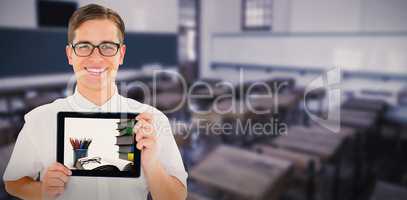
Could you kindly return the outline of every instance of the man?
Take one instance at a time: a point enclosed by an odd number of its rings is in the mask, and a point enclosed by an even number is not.
[[[73,95],[63,99],[59,99],[50,104],[41,106],[26,114],[24,126],[20,132],[4,176],[6,191],[12,195],[24,199],[142,199],[146,199],[149,190],[154,200],[169,199],[173,200],[186,198],[186,182],[187,174],[183,166],[181,157],[172,134],[169,122],[165,115],[153,107],[123,97],[118,94],[115,78],[119,67],[123,62],[126,50],[124,43],[124,23],[118,14],[112,10],[95,4],[90,4],[79,9],[73,14],[69,22],[68,33],[68,44],[66,48],[66,52],[69,64],[73,66],[77,83],[76,91]],[[128,112],[141,113],[137,118],[138,122],[134,129],[137,148],[141,150],[141,164],[142,172],[140,178],[77,177],[71,177],[71,170],[56,161],[56,116],[59,111],[111,112]]]

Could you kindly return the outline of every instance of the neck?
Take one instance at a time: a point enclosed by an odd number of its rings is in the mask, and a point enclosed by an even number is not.
[[[95,90],[94,88],[91,88],[78,84],[78,92],[84,97],[90,101],[98,106],[100,106],[106,103],[117,91],[117,86],[114,84],[110,84],[110,86],[103,88],[99,90]]]

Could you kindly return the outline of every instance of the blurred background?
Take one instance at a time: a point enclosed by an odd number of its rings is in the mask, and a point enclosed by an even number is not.
[[[73,72],[66,60],[65,51],[68,18],[77,8],[90,3],[97,3],[114,9],[123,17],[126,27],[127,55],[118,75],[119,90],[122,95],[153,105],[165,112],[170,119],[175,137],[189,174],[188,187],[188,199],[280,199],[284,200],[343,199],[407,199],[407,6],[406,0],[152,0],[1,0],[0,8],[0,176],[4,173],[16,139],[24,121],[24,114],[37,107],[68,95],[67,83]],[[316,122],[315,117],[326,120],[324,124],[339,123],[341,130],[337,132]],[[340,121],[328,117],[333,104],[340,108]],[[247,108],[247,101],[256,108],[273,110],[260,114]],[[0,182],[0,199],[11,199]],[[138,87],[141,83],[156,91],[153,95]],[[258,123],[265,134],[252,134]],[[220,125],[221,134],[211,129],[211,125]],[[273,88],[269,97],[257,98],[261,95],[268,94],[267,87]],[[166,71],[154,78],[154,70]],[[236,102],[243,102],[239,109],[233,109]],[[223,94],[234,98],[218,100]],[[243,130],[239,125],[248,123],[249,128]],[[219,114],[215,108],[226,111]]]

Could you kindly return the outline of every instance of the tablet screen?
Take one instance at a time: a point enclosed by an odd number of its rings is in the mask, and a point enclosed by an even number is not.
[[[136,143],[134,139],[133,128],[137,122],[135,118],[138,114],[130,113],[89,113],[67,112],[60,112],[58,115],[58,125],[57,160],[72,170],[74,176],[98,176],[121,177],[138,177],[140,174],[140,151],[135,147]]]

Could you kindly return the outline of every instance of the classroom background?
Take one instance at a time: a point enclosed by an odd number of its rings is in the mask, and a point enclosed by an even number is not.
[[[91,3],[97,3],[115,9],[125,20],[127,53],[117,78],[119,92],[124,96],[155,106],[168,116],[188,174],[188,200],[271,200],[330,200],[353,199],[358,200],[407,199],[407,0],[147,0],[25,0],[1,0],[0,8],[0,175],[3,175],[19,132],[24,123],[24,115],[34,108],[71,94],[74,84],[68,84],[73,74],[65,55],[67,24],[69,17],[78,7]],[[0,199],[14,199],[5,192],[2,180],[0,186]]]

